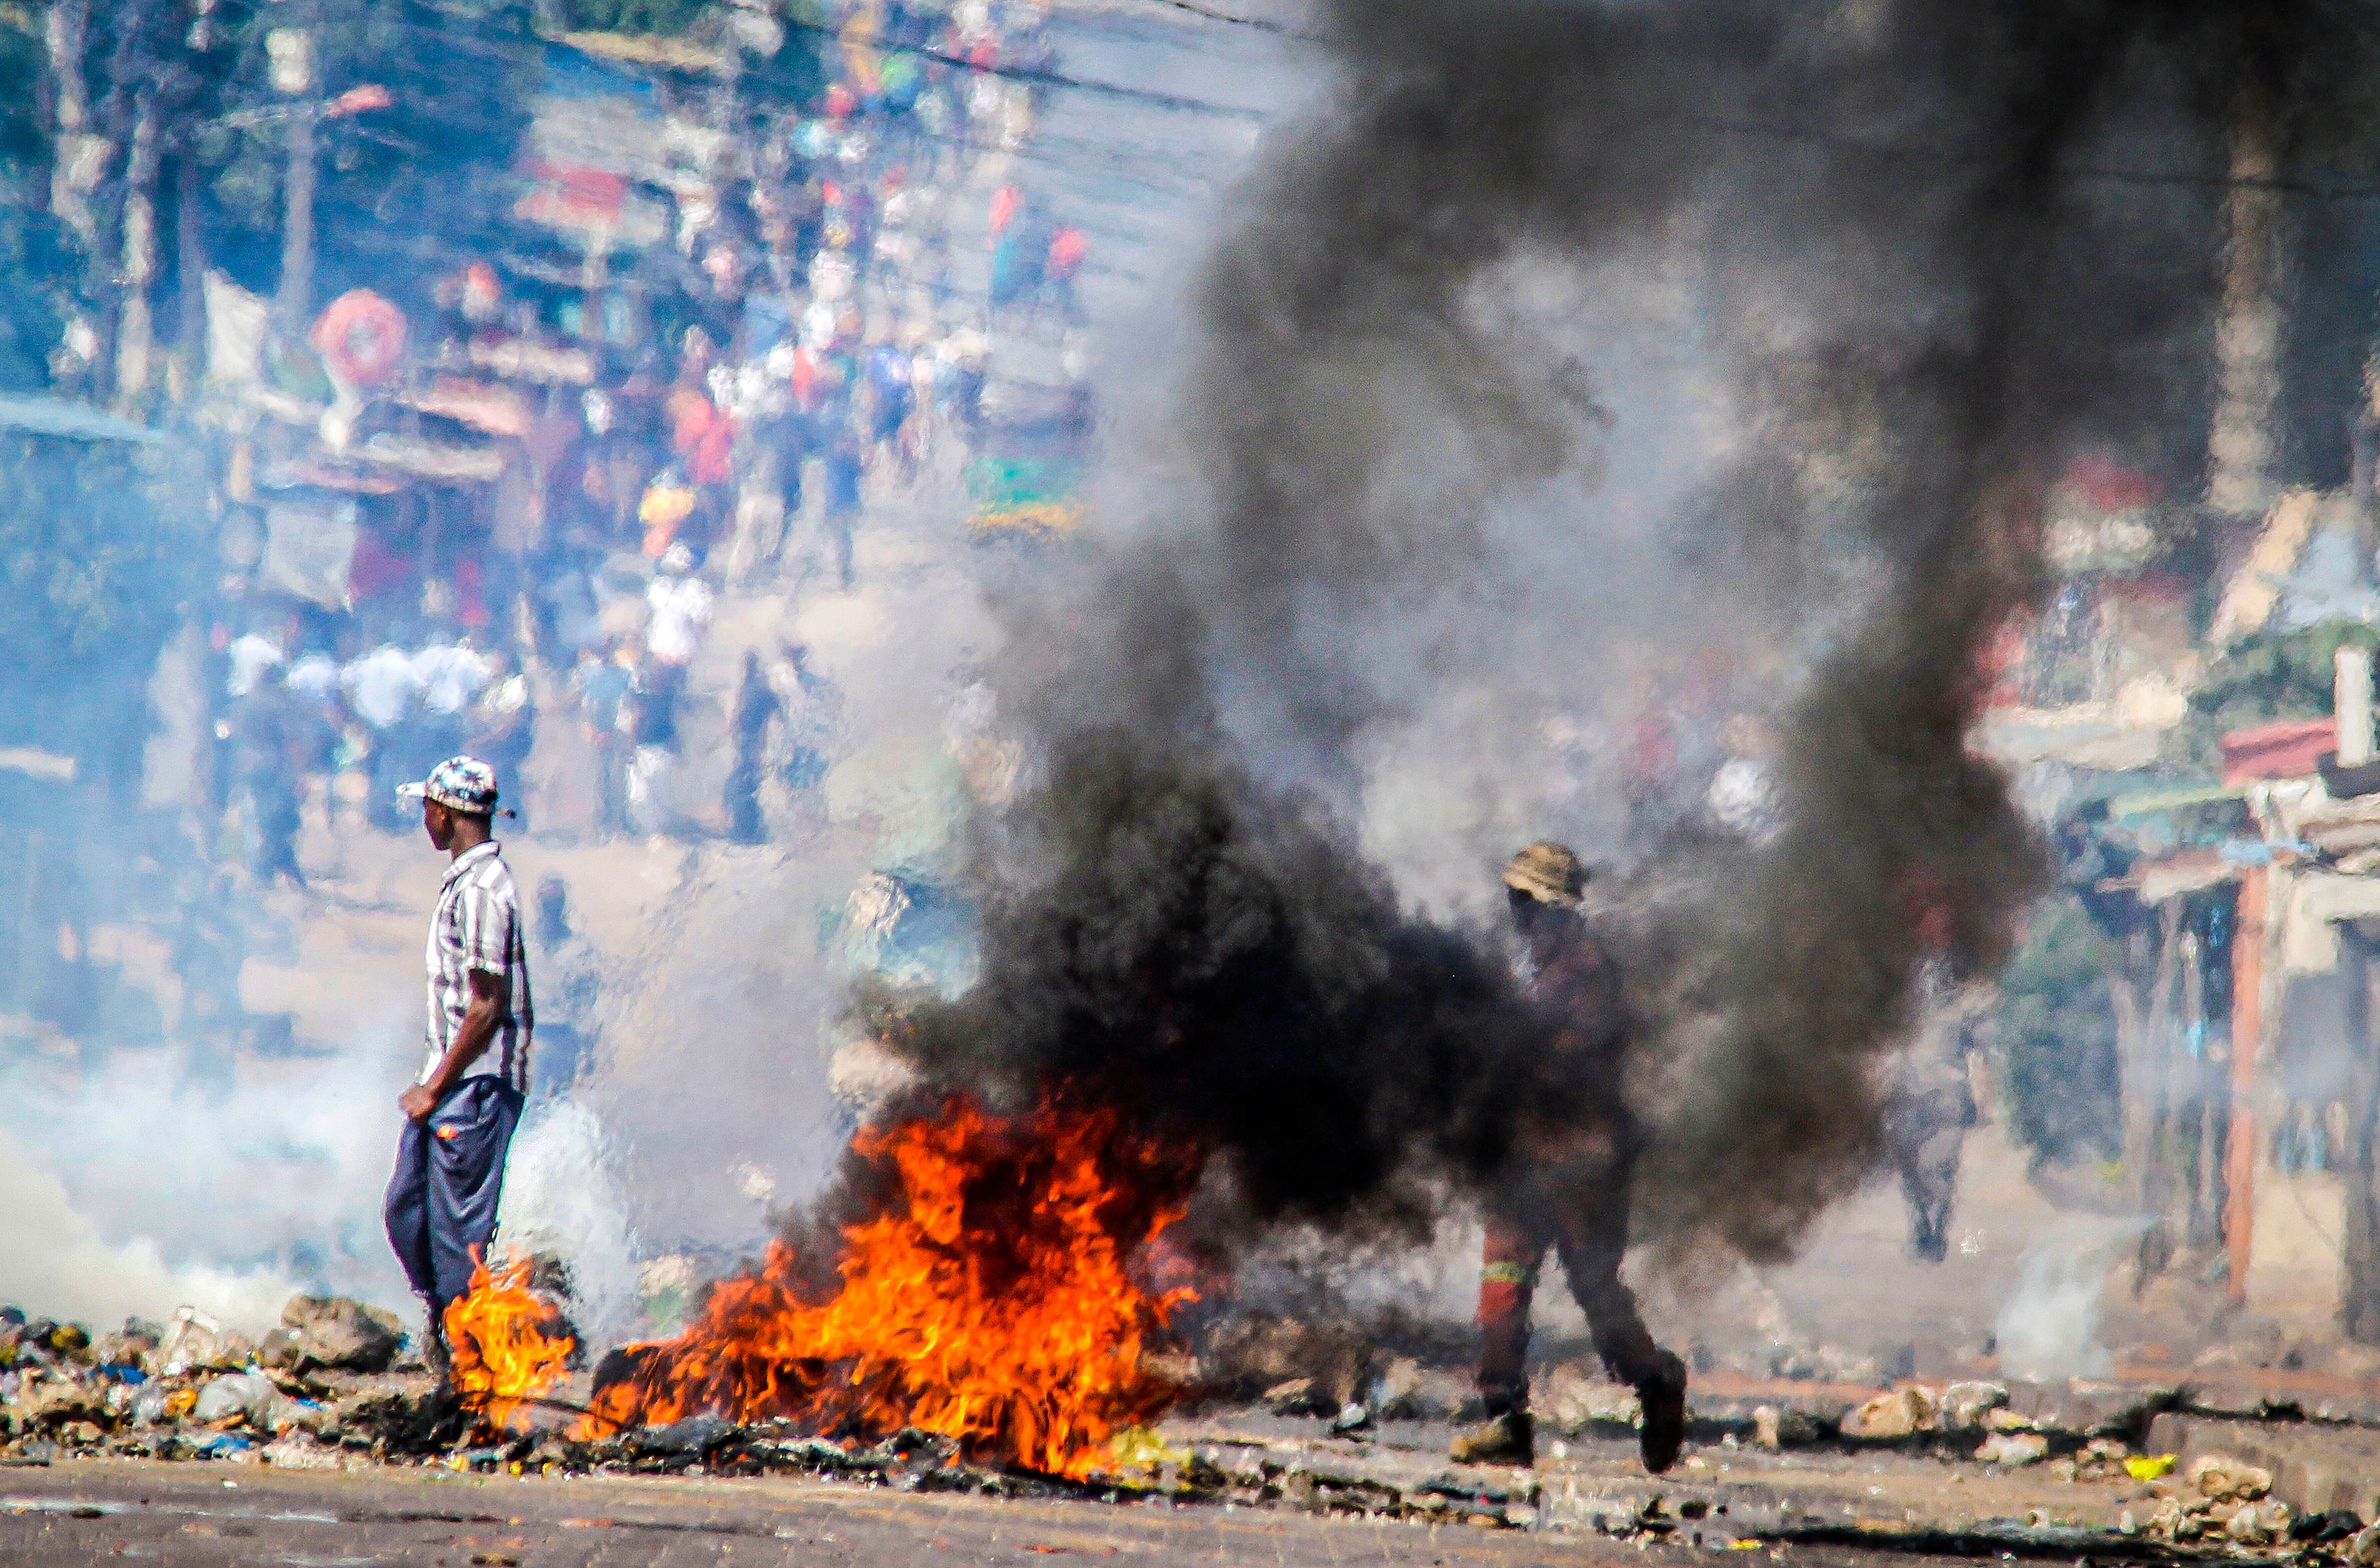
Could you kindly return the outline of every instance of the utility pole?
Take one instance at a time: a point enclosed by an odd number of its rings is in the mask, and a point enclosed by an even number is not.
[[[302,328],[310,309],[314,251],[314,201],[317,173],[315,137],[318,105],[312,101],[317,91],[316,30],[308,24],[275,29],[267,35],[271,86],[293,104],[286,125],[287,144],[282,264],[273,309],[285,331]],[[313,20],[313,7],[307,6],[306,22]]]
[[[90,131],[90,94],[84,70],[91,7],[90,0],[54,0],[44,18],[44,42],[54,98],[55,145],[51,190],[51,213],[72,228],[87,249],[96,245],[97,225],[87,198],[99,180],[109,149]]]
[[[2376,1060],[2373,1030],[2370,922],[2340,922],[2338,932],[2341,978],[2344,983],[2349,1067],[2346,1101],[2350,1129],[2345,1221],[2341,1260],[2340,1324],[2348,1338],[2364,1344],[2380,1343],[2380,1168],[2375,1168],[2374,1136],[2380,1136],[2380,1060]]]
[[[2238,516],[2261,516],[2273,500],[2283,315],[2280,298],[2286,244],[2284,203],[2274,183],[2278,171],[2277,132],[2270,102],[2259,91],[2243,91],[2236,114],[2227,214],[2228,234],[2223,267],[2223,296],[2216,333],[2219,393],[2209,438],[2208,502],[2216,510]]]
[[[153,334],[150,292],[157,266],[157,219],[155,195],[161,159],[159,113],[154,89],[144,89],[140,95],[125,176],[126,195],[123,216],[121,282],[125,296],[117,335],[115,402],[119,412],[128,412],[149,383]]]

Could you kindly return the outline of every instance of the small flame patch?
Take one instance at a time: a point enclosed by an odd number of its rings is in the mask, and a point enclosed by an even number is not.
[[[528,1288],[533,1264],[523,1258],[492,1272],[483,1261],[476,1261],[470,1293],[445,1307],[443,1320],[452,1359],[452,1382],[464,1406],[487,1427],[504,1431],[522,1403],[549,1392],[566,1376],[568,1359],[576,1348],[573,1337],[561,1331],[557,1310]]]

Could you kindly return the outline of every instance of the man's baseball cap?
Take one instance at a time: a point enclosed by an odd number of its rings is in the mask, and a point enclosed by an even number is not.
[[[400,784],[395,792],[402,798],[425,798],[466,815],[515,815],[507,808],[497,808],[499,792],[495,772],[490,764],[468,755],[457,755],[436,765],[423,782]]]

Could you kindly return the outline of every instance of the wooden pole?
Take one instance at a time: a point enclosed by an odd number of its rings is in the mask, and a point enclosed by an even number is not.
[[[287,161],[285,188],[284,242],[282,264],[275,303],[276,312],[285,327],[295,332],[303,327],[310,310],[314,253],[314,200],[317,172],[312,106],[304,104],[287,121]]]
[[[2228,1263],[2228,1294],[2233,1302],[2244,1302],[2252,1247],[2254,1186],[2257,1133],[2252,1100],[2263,1034],[2270,869],[2265,867],[2248,867],[2240,883],[2232,948],[2233,984],[2228,1133],[2225,1152],[2226,1194],[2223,1224]]]
[[[2371,1014],[2370,945],[2353,922],[2339,926],[2340,977],[2345,991],[2347,1044],[2350,1051],[2345,1100],[2349,1121],[2347,1202],[2340,1263],[2340,1325],[2348,1338],[2366,1344],[2380,1343],[2380,1247],[2375,1247],[2375,1235],[2380,1235],[2380,1191],[2375,1191],[2375,1127],[2380,1127],[2380,1063],[2375,1063]]]

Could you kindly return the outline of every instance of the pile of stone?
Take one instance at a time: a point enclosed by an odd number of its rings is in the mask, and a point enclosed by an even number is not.
[[[2156,1538],[2180,1542],[2227,1540],[2241,1546],[2269,1546],[2292,1539],[2293,1518],[2287,1503],[2268,1496],[2274,1479],[2269,1470],[2226,1456],[2211,1454],[2197,1458],[2179,1479],[2154,1481],[2147,1489],[2155,1507],[2143,1520],[2128,1513],[2126,1525]]]
[[[187,1306],[163,1324],[133,1318],[115,1332],[95,1336],[82,1325],[30,1318],[16,1307],[0,1307],[0,1464],[36,1465],[69,1455],[240,1460],[302,1465],[334,1465],[345,1452],[375,1457],[428,1451],[451,1440],[463,1424],[452,1400],[423,1368],[398,1364],[406,1335],[392,1315],[347,1298],[300,1296],[286,1304],[280,1325],[256,1342]]]

